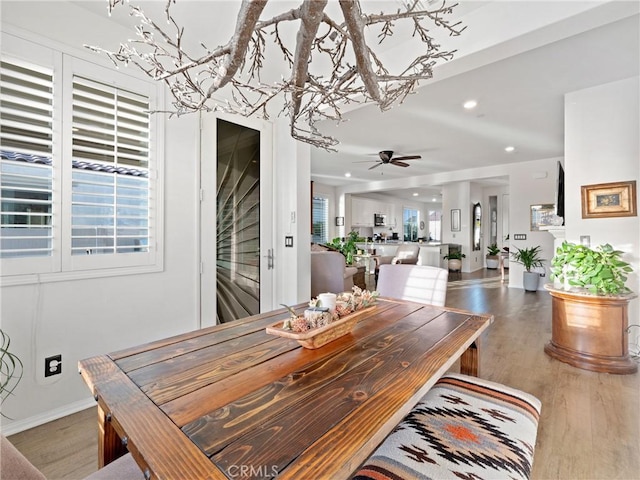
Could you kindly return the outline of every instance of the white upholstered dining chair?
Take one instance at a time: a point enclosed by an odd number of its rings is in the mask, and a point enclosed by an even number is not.
[[[383,296],[439,306],[444,306],[446,299],[446,294],[448,275],[448,271],[437,267],[401,264],[387,264],[379,266],[379,276],[376,290]]]

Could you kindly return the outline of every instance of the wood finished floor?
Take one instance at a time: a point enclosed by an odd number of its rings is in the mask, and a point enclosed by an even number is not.
[[[554,360],[544,354],[543,347],[551,335],[551,298],[546,292],[527,293],[519,289],[510,289],[502,283],[495,272],[484,270],[470,274],[462,274],[448,285],[447,306],[494,314],[495,322],[482,337],[480,376],[530,392],[543,402],[532,475],[533,480],[559,479],[564,480],[603,480],[612,479],[629,480],[640,479],[640,374],[619,376],[582,371]],[[51,480],[79,480],[97,469],[97,414],[93,408],[15,435],[8,438]]]

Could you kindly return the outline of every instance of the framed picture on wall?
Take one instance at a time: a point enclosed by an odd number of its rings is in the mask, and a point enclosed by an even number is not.
[[[452,209],[451,212],[451,231],[453,232],[457,232],[461,230],[461,223],[460,225],[461,217],[461,210],[459,209]]]
[[[610,217],[633,216],[637,216],[636,205],[636,181],[625,181],[627,182],[606,183],[581,186],[582,212],[582,218],[597,218]]]
[[[555,204],[540,204],[536,205],[530,205],[530,231],[539,231],[541,226],[547,226],[554,225],[553,221],[555,216]]]
[[[344,226],[344,217],[335,217],[335,225],[338,226]]]

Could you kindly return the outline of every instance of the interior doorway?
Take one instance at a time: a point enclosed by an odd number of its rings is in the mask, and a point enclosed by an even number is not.
[[[201,180],[202,189],[201,200],[201,326],[224,323],[273,309],[272,175],[271,130],[266,122],[235,118],[229,119],[218,115],[203,117]]]

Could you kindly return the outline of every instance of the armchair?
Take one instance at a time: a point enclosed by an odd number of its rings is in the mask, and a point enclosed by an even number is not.
[[[331,292],[338,293],[345,291],[351,291],[353,285],[353,276],[357,271],[356,267],[346,266],[345,258],[341,253],[333,251],[311,251],[311,297],[316,297],[321,293]]]
[[[375,270],[375,280],[377,284],[379,273],[379,266],[385,264],[417,264],[420,250],[420,246],[416,244],[400,244],[398,247],[394,256],[382,256],[378,258]]]
[[[2,461],[0,465],[0,477],[4,479],[41,480],[46,480],[46,478],[3,434],[0,438],[0,457]],[[130,453],[129,453],[109,464],[86,477],[85,480],[103,480],[124,479],[133,480],[146,478],[135,461]]]

